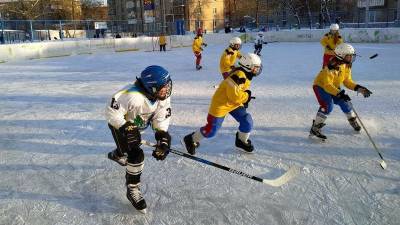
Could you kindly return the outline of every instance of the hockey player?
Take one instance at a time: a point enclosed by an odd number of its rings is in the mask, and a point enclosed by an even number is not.
[[[207,124],[196,131],[184,137],[183,142],[189,154],[194,155],[195,153],[195,149],[199,147],[200,141],[204,137],[209,138],[214,137],[220,127],[221,127],[225,117],[229,113],[235,120],[239,122],[239,130],[236,134],[235,146],[246,152],[252,152],[254,148],[249,138],[253,125],[253,121],[251,115],[246,110],[247,107],[252,98],[251,91],[249,90],[252,78],[261,73],[262,69],[261,60],[258,56],[252,53],[249,53],[242,56],[239,60],[239,67],[238,67],[232,71],[230,76],[222,81],[213,95],[207,118]]]
[[[159,37],[159,40],[160,52],[163,51],[165,52],[166,50],[166,43],[167,45],[166,40],[166,38],[164,34],[165,33],[161,33]]]
[[[335,56],[334,51],[334,50],[339,44],[343,43],[342,37],[340,36],[339,31],[339,25],[335,23],[336,24],[331,24],[330,28],[330,32],[326,33],[320,41],[320,42],[324,49],[323,62],[323,67],[327,65],[328,61]]]
[[[196,63],[196,70],[199,70],[203,67],[200,65],[202,56],[201,53],[203,50],[202,46],[206,47],[207,45],[207,44],[203,42],[202,34],[202,30],[200,29],[198,29],[196,37],[195,37],[192,45],[192,49],[196,58],[195,65]]]
[[[254,54],[258,54],[256,55],[261,56],[262,45],[268,43],[264,41],[264,39],[263,32],[258,32],[258,34],[255,40],[255,43],[254,48],[255,46]]]
[[[236,61],[236,59],[241,57],[241,54],[239,50],[241,47],[241,39],[238,37],[233,37],[229,42],[229,47],[225,49],[221,56],[220,61],[220,71],[224,79],[226,79],[229,75],[230,71],[234,68],[234,65]]]
[[[144,156],[143,151],[140,147],[141,143],[141,136],[140,131],[144,130],[151,124],[154,131],[157,143],[152,155],[158,160],[164,160],[170,151],[171,138],[167,130],[169,125],[171,113],[170,98],[172,90],[172,81],[167,70],[159,66],[154,65],[146,68],[141,73],[140,78],[137,78],[135,83],[127,86],[114,94],[106,108],[105,113],[108,124],[117,147],[114,151],[108,153],[108,158],[126,167],[126,176],[127,198],[136,209],[141,212],[146,213],[146,203],[140,190],[140,179],[142,171],[144,167]]]
[[[320,106],[315,119],[310,130],[310,137],[315,136],[325,141],[326,136],[321,133],[321,128],[325,125],[325,121],[327,117],[333,109],[333,104],[337,104],[345,114],[350,124],[356,132],[361,130],[361,128],[357,122],[356,117],[349,103],[351,99],[350,98],[341,87],[342,84],[349,89],[361,93],[366,98],[370,96],[373,93],[365,87],[355,83],[352,79],[351,70],[352,63],[354,62],[356,56],[354,48],[350,44],[342,43],[335,48],[334,52],[335,56],[328,62],[327,66],[323,68],[317,76],[314,81],[313,89]]]

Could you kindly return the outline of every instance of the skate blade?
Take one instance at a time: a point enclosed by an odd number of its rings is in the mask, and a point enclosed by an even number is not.
[[[146,214],[147,213],[147,209],[143,209],[141,210],[136,210],[139,211],[141,213]]]
[[[254,154],[254,150],[251,152],[249,152],[238,147],[236,147],[236,151],[237,150],[241,152],[243,152],[247,154]]]
[[[310,135],[308,136],[310,140],[311,139],[313,141],[325,142],[327,140],[316,136],[312,134],[308,134]]]

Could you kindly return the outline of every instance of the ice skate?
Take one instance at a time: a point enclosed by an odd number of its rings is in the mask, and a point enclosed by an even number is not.
[[[235,145],[239,151],[240,150],[243,151],[247,153],[252,153],[254,151],[254,147],[251,142],[248,138],[247,143],[246,143],[239,139],[239,132],[237,132],[236,135]]]
[[[315,120],[313,120],[313,123],[311,128],[310,131],[309,137],[314,137],[314,136],[323,141],[324,141],[328,138],[323,134],[321,132],[321,128],[327,124],[322,123],[320,124],[315,124]]]
[[[145,201],[140,190],[140,183],[136,184],[128,184],[127,187],[127,197],[128,199],[134,207],[134,208],[140,212],[145,214],[147,211],[147,206]]]
[[[189,154],[194,155],[195,153],[195,149],[199,147],[200,145],[200,143],[198,142],[194,142],[193,137],[194,132],[190,134],[185,136],[182,141],[182,145],[183,143],[185,147]]]
[[[116,162],[122,166],[126,166],[127,164],[127,157],[126,155],[122,156],[123,157],[118,156],[117,149],[116,149],[113,151],[109,152],[107,156],[108,158],[108,159],[112,160]]]
[[[356,119],[356,117],[355,117],[348,119],[348,120],[350,124],[354,129],[356,132],[360,132],[361,130],[361,128]]]

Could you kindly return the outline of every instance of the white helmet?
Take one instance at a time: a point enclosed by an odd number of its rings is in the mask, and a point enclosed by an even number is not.
[[[244,69],[245,71],[253,73],[256,76],[260,74],[262,70],[262,65],[261,60],[259,56],[253,53],[248,53],[241,56],[243,57],[240,58],[238,63],[240,67]]]
[[[229,41],[230,47],[234,47],[234,45],[240,45],[241,47],[242,42],[240,38],[238,37],[234,37]]]
[[[334,31],[338,31],[339,29],[339,25],[335,23],[330,25],[330,30]]]
[[[335,48],[334,52],[336,57],[341,60],[343,61],[345,59],[346,55],[351,55],[352,57],[352,61],[356,60],[355,59],[356,54],[355,53],[355,49],[349,44],[345,43],[341,43]],[[346,62],[349,63],[351,62]]]
[[[258,36],[263,36],[263,32],[259,31],[261,32],[258,32]]]

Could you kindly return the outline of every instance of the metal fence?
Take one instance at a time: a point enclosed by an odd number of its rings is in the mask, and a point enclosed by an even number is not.
[[[163,23],[161,22],[145,23],[139,20],[132,24],[128,20],[114,21],[99,21],[87,20],[83,21],[57,20],[30,20],[26,21],[18,20],[0,20],[0,44],[55,40],[71,38],[110,38],[146,36],[157,36],[162,32],[168,35],[175,34],[186,34],[195,31],[199,27],[208,32],[224,32],[225,20],[204,20],[176,21]],[[368,27],[372,28],[395,27],[400,27],[400,21],[396,20],[396,13],[398,12],[393,9],[386,9],[372,15],[375,15],[367,25],[364,20],[365,17],[362,12],[350,16],[340,12],[337,12],[331,16],[333,21],[329,21],[321,18],[318,14],[312,14],[311,18],[303,16],[298,18],[291,16],[284,17],[277,15],[273,17],[269,17],[261,15],[258,24],[253,20],[245,20],[232,23],[232,31],[239,31],[240,26],[247,31],[265,31],[287,29],[323,29],[329,27],[331,22],[339,22],[341,28],[363,28]],[[106,22],[108,29],[95,29],[95,22]]]

